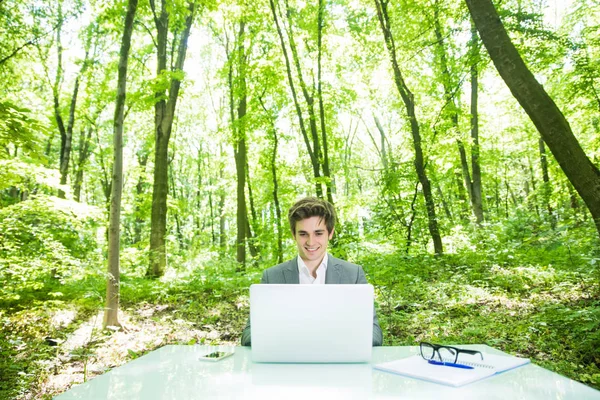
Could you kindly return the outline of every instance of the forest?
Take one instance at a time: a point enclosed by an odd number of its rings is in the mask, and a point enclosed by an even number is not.
[[[237,344],[249,313],[249,285],[259,282],[263,270],[297,255],[287,219],[288,208],[300,197],[317,196],[333,203],[339,216],[329,253],[362,266],[374,290],[385,346],[416,345],[422,340],[446,344],[487,344],[600,390],[600,121],[600,4],[594,0],[259,0],[253,2],[225,0],[0,0],[0,399],[47,399],[166,344]]]

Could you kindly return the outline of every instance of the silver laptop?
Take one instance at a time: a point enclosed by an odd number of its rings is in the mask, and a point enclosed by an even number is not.
[[[250,286],[251,349],[253,362],[277,362],[287,363],[318,362],[331,363],[370,362],[372,351],[373,319],[373,286],[369,284],[312,285],[292,284],[255,284]]]

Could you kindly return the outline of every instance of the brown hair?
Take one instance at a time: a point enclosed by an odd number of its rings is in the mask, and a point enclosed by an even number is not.
[[[296,222],[315,216],[320,217],[320,220],[324,220],[328,233],[332,232],[335,226],[336,220],[336,214],[332,204],[325,200],[314,197],[306,197],[296,202],[288,211],[288,219],[290,224],[291,232],[295,235]]]

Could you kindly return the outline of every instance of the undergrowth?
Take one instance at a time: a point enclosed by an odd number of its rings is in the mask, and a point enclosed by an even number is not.
[[[368,281],[375,286],[378,315],[384,334],[384,345],[415,345],[423,340],[447,344],[486,344],[512,354],[530,358],[534,363],[599,389],[600,387],[600,277],[598,249],[595,245],[593,230],[588,235],[559,230],[541,237],[508,234],[501,225],[484,227],[457,240],[463,240],[454,252],[442,256],[414,255],[374,242],[340,242],[332,252],[364,266]],[[0,399],[47,398],[67,389],[43,389],[50,377],[58,375],[68,365],[85,370],[103,348],[119,345],[110,339],[116,332],[96,332],[78,346],[68,351],[63,344],[91,318],[102,311],[106,283],[102,265],[96,265],[94,270],[62,279],[46,279],[43,285],[20,287],[18,297],[5,297],[0,307]],[[138,357],[165,344],[237,344],[248,315],[248,287],[259,281],[262,270],[272,265],[260,261],[241,272],[236,262],[211,253],[184,261],[185,257],[175,258],[166,276],[161,280],[146,279],[139,268],[124,269],[121,279],[121,309],[133,318],[132,324],[141,324],[148,320],[165,328],[150,334],[158,336],[120,351],[126,355],[101,367],[96,374]]]

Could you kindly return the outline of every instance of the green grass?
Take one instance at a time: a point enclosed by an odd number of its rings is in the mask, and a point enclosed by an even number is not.
[[[597,249],[583,240],[573,240],[570,235],[558,232],[545,240],[494,236],[492,229],[475,244],[466,243],[458,252],[438,257],[428,255],[408,256],[403,253],[375,243],[365,243],[345,249],[349,259],[364,266],[369,281],[376,287],[377,307],[386,345],[414,345],[423,340],[448,344],[486,344],[512,354],[531,358],[534,363],[596,388],[600,388],[600,279]],[[212,254],[200,259],[172,265],[171,275],[160,280],[147,279],[125,268],[121,284],[121,307],[139,323],[149,320],[168,327],[174,333],[156,338],[156,343],[126,349],[126,356],[120,362],[126,362],[166,343],[237,343],[248,316],[248,286],[259,281],[261,270],[271,265],[257,265],[239,273],[235,261],[221,259]],[[38,398],[50,398],[57,393],[45,387],[47,378],[59,371],[63,364],[80,359],[93,359],[100,348],[110,345],[111,332],[95,332],[94,339],[67,355],[61,353],[61,346],[49,346],[46,337],[65,341],[86,321],[102,309],[105,286],[103,274],[97,273],[76,279],[44,283],[40,288],[22,292],[20,298],[0,303],[0,399],[18,399],[33,395]],[[182,339],[181,330],[219,333],[217,338],[209,339],[205,336]],[[70,314],[72,319],[62,325],[56,323],[57,315]],[[143,310],[155,310],[150,317],[144,317]]]
[[[591,262],[595,249],[585,248],[569,251],[551,241],[515,245],[510,252],[492,252],[483,246],[477,251],[468,251],[436,258],[429,256],[408,257],[397,254],[366,254],[357,261],[363,264],[370,280],[377,288],[380,321],[386,336],[385,345],[414,345],[421,341],[428,341],[449,344],[487,344],[512,354],[531,358],[534,363],[600,389],[600,287],[596,263]]]

